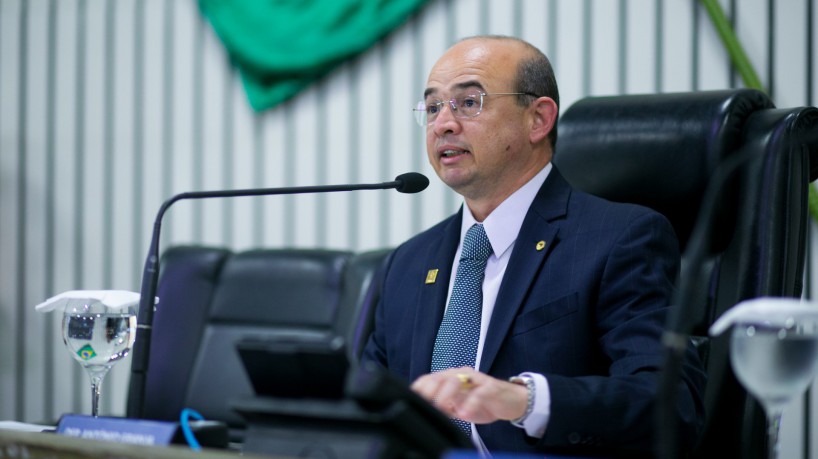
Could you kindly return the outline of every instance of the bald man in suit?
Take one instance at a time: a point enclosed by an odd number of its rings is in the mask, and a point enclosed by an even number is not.
[[[556,80],[548,59],[531,44],[511,37],[481,36],[459,41],[438,60],[429,75],[418,119],[426,130],[428,159],[441,180],[465,199],[459,212],[399,246],[388,260],[373,333],[362,357],[413,383],[411,387],[447,415],[462,420],[476,447],[485,453],[500,451],[530,452],[571,451],[650,453],[653,441],[655,398],[661,362],[661,336],[679,263],[679,248],[673,229],[662,215],[641,206],[608,202],[572,188],[551,163],[555,142],[559,99]],[[432,369],[439,334],[460,333],[444,330],[465,235],[474,225],[481,228],[491,245],[478,296],[479,333],[473,364]],[[702,392],[705,377],[692,346],[678,388],[677,414],[683,443],[693,445],[703,420]]]

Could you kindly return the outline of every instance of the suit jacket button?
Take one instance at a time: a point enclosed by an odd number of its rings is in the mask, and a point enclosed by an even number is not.
[[[577,432],[572,432],[568,435],[568,439],[569,443],[575,445],[580,443],[582,438],[581,439],[581,435]]]

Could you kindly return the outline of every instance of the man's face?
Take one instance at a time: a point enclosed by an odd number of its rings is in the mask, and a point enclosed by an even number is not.
[[[446,100],[435,120],[427,126],[427,153],[431,164],[442,181],[469,200],[504,198],[523,183],[520,179],[531,165],[528,109],[518,105],[514,95],[494,96],[489,94],[514,92],[513,83],[522,49],[519,44],[511,41],[472,39],[457,44],[444,54],[431,71],[427,81],[425,101]],[[482,112],[474,118],[456,118],[448,102],[451,98],[479,92],[488,93],[484,100]]]

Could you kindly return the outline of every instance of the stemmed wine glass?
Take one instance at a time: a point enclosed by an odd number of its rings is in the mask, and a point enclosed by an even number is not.
[[[779,320],[764,320],[741,318],[733,325],[730,344],[730,359],[733,370],[740,383],[758,400],[765,410],[768,426],[768,458],[775,459],[778,453],[778,438],[781,416],[786,405],[796,396],[804,392],[812,380],[818,366],[818,320],[812,315],[800,316],[796,314]]]
[[[82,365],[90,376],[92,392],[92,416],[98,417],[99,399],[102,382],[111,367],[127,355],[134,343],[137,321],[136,311],[133,306],[117,307],[110,307],[95,299],[73,299],[66,304],[63,315],[62,330],[64,344],[74,359]]]

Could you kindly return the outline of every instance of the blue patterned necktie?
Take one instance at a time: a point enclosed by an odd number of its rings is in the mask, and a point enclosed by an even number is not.
[[[434,372],[454,367],[469,366],[474,367],[479,339],[482,310],[482,287],[487,259],[492,253],[492,249],[482,224],[474,224],[466,233],[450,300],[436,337],[432,358],[431,371]],[[469,423],[461,420],[453,421],[469,435],[471,430]]]

